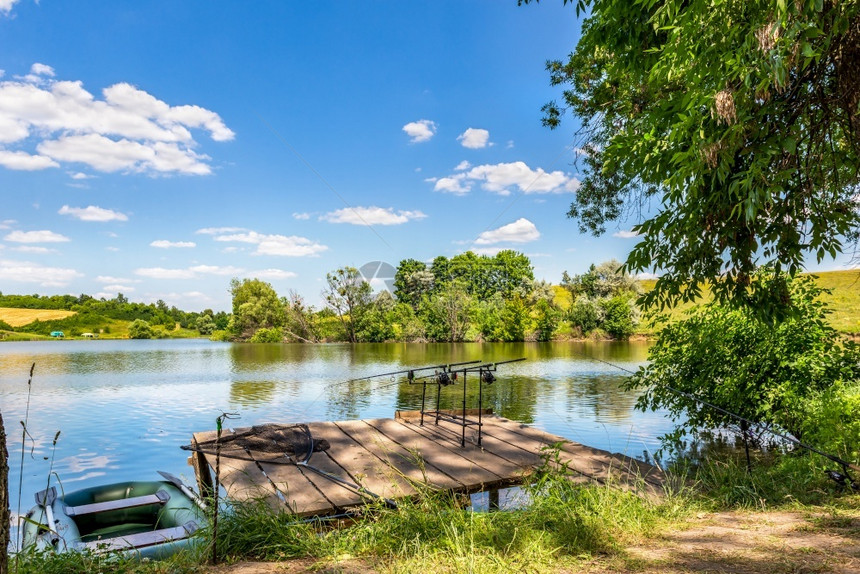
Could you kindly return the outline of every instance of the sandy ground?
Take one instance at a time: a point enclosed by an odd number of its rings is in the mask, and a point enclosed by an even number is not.
[[[582,563],[574,571],[597,574],[612,573],[683,574],[696,573],[731,574],[807,574],[820,573],[847,574],[860,573],[860,516],[847,517],[795,512],[771,512],[764,514],[737,512],[726,512],[700,515],[691,521],[686,529],[669,531],[637,545],[626,548],[622,555],[610,558],[596,558]],[[354,574],[374,571],[371,563],[359,561],[330,564],[307,559],[278,563],[241,563],[210,568],[207,574],[294,574],[312,572],[319,574]]]

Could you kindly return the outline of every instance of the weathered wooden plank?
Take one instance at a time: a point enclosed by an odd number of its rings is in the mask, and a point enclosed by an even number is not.
[[[395,498],[415,495],[416,491],[409,482],[347,434],[342,431],[338,425],[332,422],[308,423],[312,436],[316,439],[326,439],[331,447],[325,452],[335,464],[342,468],[351,481],[362,486],[376,495],[388,498]]]
[[[492,453],[529,472],[537,465],[541,463],[541,459],[537,452],[524,448],[490,435],[485,432],[482,437],[482,447],[487,451]],[[455,433],[459,437],[462,430],[461,425],[447,421],[440,421],[438,425],[429,423],[440,432]],[[477,429],[468,429],[466,435],[467,444],[477,446]]]
[[[204,454],[196,450],[191,452],[189,459],[189,463],[193,468],[197,482],[198,490],[201,497],[206,498],[210,497],[214,492],[213,480]],[[196,448],[199,446],[195,434],[192,438],[191,445]]]
[[[419,426],[418,421],[411,419],[403,419],[398,422],[424,437],[428,440],[441,445],[467,459],[474,464],[483,468],[497,475],[501,481],[510,482],[518,481],[523,475],[528,473],[530,469],[529,465],[516,464],[486,448],[467,442],[465,447],[460,447],[460,436],[452,431],[448,432],[442,427],[432,423]]]
[[[421,410],[415,410],[405,411],[397,410],[395,413],[395,420],[400,419],[420,419],[421,415]],[[492,415],[493,413],[493,408],[484,408],[480,409],[474,408],[470,409],[466,409],[466,415],[470,417],[474,416],[475,418],[480,412],[483,416]],[[440,409],[440,413],[449,416],[462,416],[464,410],[460,409]],[[425,411],[425,425],[428,418],[436,419],[427,411]]]
[[[609,452],[584,445],[546,432],[529,426],[522,423],[498,417],[489,418],[489,424],[503,426],[521,435],[534,438],[548,444],[561,443],[562,459],[570,462],[572,469],[588,474],[594,474],[600,469],[611,469],[612,474],[618,477],[624,475],[624,481],[643,480],[655,488],[662,489],[665,479],[664,473],[657,467],[622,454]]]
[[[390,467],[398,474],[417,485],[423,483],[429,486],[447,490],[464,489],[463,483],[444,473],[422,459],[419,453],[410,451],[394,442],[371,426],[372,421],[359,421],[342,421],[336,423],[342,431]]]
[[[366,422],[370,426],[401,446],[420,455],[427,465],[431,465],[450,477],[454,477],[468,491],[480,490],[486,485],[499,483],[503,477],[475,463],[463,455],[465,449],[454,450],[417,432],[408,426],[392,419],[374,419]]]
[[[253,461],[236,459],[227,457],[221,457],[220,464],[220,476],[217,480],[224,488],[229,498],[239,501],[262,500],[272,509],[278,511],[287,510],[283,496],[271,483]],[[209,432],[197,433],[193,436],[197,441],[202,442],[213,439],[216,434],[214,430]],[[204,454],[206,462],[214,471],[216,467],[216,458],[214,454]]]
[[[313,481],[303,472],[293,464],[259,463],[263,470],[274,485],[283,495],[291,512],[300,516],[310,516],[320,514],[328,514],[334,511],[334,504],[315,486]]]

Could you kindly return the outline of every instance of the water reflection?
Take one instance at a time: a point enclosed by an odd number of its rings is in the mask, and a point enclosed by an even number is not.
[[[638,395],[619,388],[623,373],[608,362],[633,370],[647,358],[647,344],[582,342],[573,343],[301,345],[236,345],[199,340],[175,341],[63,341],[0,344],[0,408],[9,432],[8,446],[13,468],[10,491],[16,494],[19,482],[23,482],[24,505],[28,507],[33,493],[46,487],[52,436],[61,429],[54,467],[63,482],[83,487],[110,481],[156,478],[155,470],[164,470],[194,481],[180,445],[188,442],[192,432],[214,429],[216,417],[223,412],[239,412],[240,418],[230,423],[237,427],[267,422],[292,422],[391,417],[395,410],[415,410],[421,406],[421,386],[388,377],[359,379],[376,374],[420,366],[478,360],[493,362],[525,357],[528,361],[500,366],[495,384],[484,387],[484,404],[505,417],[534,424],[550,432],[598,447],[638,455],[657,446],[657,437],[672,426],[661,413],[640,413],[631,409]],[[31,436],[22,444],[18,426],[27,406],[27,377],[31,363],[36,363],[28,427]],[[462,407],[462,384],[442,389],[441,408]],[[466,406],[478,406],[477,376],[470,375]],[[23,450],[26,459],[23,476],[14,471]],[[435,400],[435,384],[427,392]]]

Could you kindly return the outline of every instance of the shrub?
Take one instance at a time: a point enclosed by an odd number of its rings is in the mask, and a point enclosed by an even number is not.
[[[281,329],[276,327],[271,328],[263,328],[257,329],[249,340],[249,342],[256,343],[279,343],[283,341],[284,335]]]
[[[151,325],[146,321],[141,319],[137,319],[129,325],[129,339],[150,339],[153,335],[153,331]]]

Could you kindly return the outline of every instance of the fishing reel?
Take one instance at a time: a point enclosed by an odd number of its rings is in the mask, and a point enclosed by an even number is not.
[[[436,374],[436,383],[441,386],[448,386],[454,384],[454,382],[446,371],[443,371]]]
[[[497,380],[495,376],[492,372],[488,370],[481,371],[481,382],[488,385],[493,383]]]

